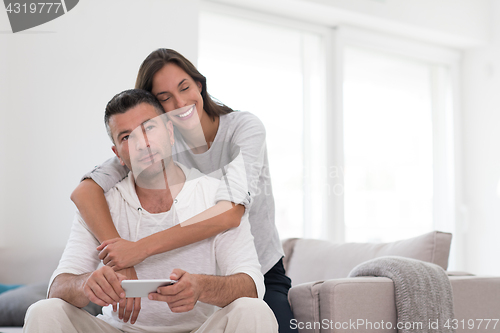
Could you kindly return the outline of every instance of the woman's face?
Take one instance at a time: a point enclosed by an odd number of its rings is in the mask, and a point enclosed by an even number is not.
[[[152,92],[160,102],[167,113],[170,119],[177,128],[186,130],[199,128],[202,117],[207,116],[203,108],[203,100],[201,94],[201,83],[194,81],[190,75],[189,75],[177,65],[172,63],[168,63],[159,71],[154,75]]]

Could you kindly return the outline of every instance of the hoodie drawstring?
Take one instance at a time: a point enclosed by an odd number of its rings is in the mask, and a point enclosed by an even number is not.
[[[138,239],[139,230],[142,217],[143,213],[141,212],[143,211],[141,207],[138,208],[139,214],[139,219],[137,223],[135,237],[135,241],[134,239],[135,243]]]

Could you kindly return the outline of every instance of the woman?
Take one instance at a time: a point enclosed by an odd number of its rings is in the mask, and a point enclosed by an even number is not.
[[[285,274],[282,262],[283,252],[274,221],[274,202],[269,175],[264,127],[257,117],[247,112],[235,112],[227,106],[213,102],[207,91],[206,78],[182,55],[170,49],[160,49],[151,53],[142,64],[137,77],[136,88],[152,92],[161,103],[175,128],[174,160],[190,167],[196,168],[206,175],[220,170],[223,180],[216,197],[218,202],[215,206],[180,225],[176,226],[135,242],[120,239],[114,226],[103,194],[129,173],[115,161],[110,161],[92,171],[73,192],[72,198],[89,227],[102,244],[98,249],[103,262],[117,270],[133,266],[149,256],[171,250],[202,240],[239,225],[242,216],[247,210],[266,285],[266,293],[264,299],[275,313],[282,333],[290,330],[291,311],[287,298],[290,280]],[[239,172],[243,162],[247,181]],[[229,184],[230,192],[224,184]]]

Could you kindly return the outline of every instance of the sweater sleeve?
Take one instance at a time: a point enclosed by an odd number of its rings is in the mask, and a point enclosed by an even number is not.
[[[248,112],[240,113],[238,120],[228,125],[232,127],[231,146],[232,162],[222,168],[223,176],[219,188],[216,195],[216,201],[224,200],[231,201],[238,204],[242,204],[248,209],[253,197],[266,189],[260,188],[260,178],[263,172],[267,172],[265,163],[266,147],[266,134],[264,125],[256,116]],[[263,184],[264,187],[271,184]]]
[[[129,172],[128,168],[126,166],[122,166],[118,158],[116,156],[109,159],[102,164],[96,167],[91,171],[87,173],[82,177],[82,181],[89,178],[93,180],[102,188],[104,192],[108,192],[111,188],[127,176]]]
[[[265,291],[264,279],[258,259],[250,228],[250,224],[248,220],[248,213],[245,213],[241,221],[240,226],[228,230],[216,236],[215,243],[215,249],[217,264],[220,270],[222,276],[227,276],[239,273],[244,273],[250,276],[253,280],[257,289],[258,298],[263,299]]]
[[[236,204],[243,204],[247,209],[251,201],[247,181],[246,170],[242,153],[238,148],[237,150],[237,156],[228,164],[221,167],[222,176],[215,198],[216,202],[224,200],[226,201],[230,201]]]

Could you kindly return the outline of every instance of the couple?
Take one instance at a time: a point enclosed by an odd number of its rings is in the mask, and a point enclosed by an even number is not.
[[[249,234],[247,216],[250,222],[266,287],[265,299],[280,321],[291,313],[286,297],[290,281],[284,274],[281,260],[282,252],[275,228],[272,196],[251,195],[270,191],[257,191],[245,184],[271,183],[266,180],[267,156],[265,149],[265,135],[261,123],[251,114],[236,112],[212,101],[206,90],[206,80],[191,63],[175,51],[161,49],[152,53],[144,62],[139,72],[136,87],[151,91],[156,98],[141,96],[142,91],[130,91],[117,95],[109,104],[106,112],[115,108],[120,110],[106,118],[115,145],[113,149],[122,163],[132,170],[131,175],[109,190],[127,171],[107,164],[89,174],[93,180],[83,181],[72,196],[81,213],[75,221],[67,247],[49,288],[49,297],[62,298],[79,307],[91,300],[101,305],[113,304],[104,311],[106,320],[125,331],[144,329],[148,331],[214,331],[214,325],[224,323],[226,331],[270,332],[276,329],[273,314],[263,302],[243,297],[263,297],[262,274],[256,270],[255,251]],[[31,331],[46,321],[53,332],[49,317],[59,326],[78,309],[56,299],[50,299],[32,307],[27,315],[26,330]],[[140,299],[124,299],[118,281],[125,278],[114,271],[121,271],[128,278],[170,278],[180,280],[176,285],[161,288],[141,305]],[[182,165],[195,165],[207,174],[226,164],[229,158],[242,161],[247,172],[242,185],[240,168],[222,168],[223,181],[214,181]],[[220,147],[218,158],[214,158],[216,143],[230,141],[242,147],[240,152],[226,152]],[[172,135],[172,123],[162,116],[153,122],[153,112],[158,113],[162,106],[169,114],[169,119],[175,124],[176,132]],[[181,164],[175,164],[170,157],[170,148],[160,143],[170,142]],[[168,129],[161,140],[152,136],[161,125]],[[63,313],[50,317],[48,308],[58,308]],[[242,316],[240,307],[255,307]],[[106,266],[94,271],[101,258]],[[212,315],[213,307],[208,304],[224,307]],[[117,303],[121,304],[117,315],[111,311]],[[101,242],[99,258],[94,249]],[[108,175],[114,173],[118,179],[110,180]],[[260,162],[261,168],[247,167]],[[187,136],[189,131],[203,134]],[[107,190],[105,199],[103,191],[96,184]],[[172,313],[186,311],[185,316]],[[280,331],[285,331],[286,326],[280,324]],[[141,152],[133,157],[132,151]],[[218,273],[224,277],[210,276]],[[104,324],[93,319],[94,324]],[[185,270],[172,269],[182,266]],[[202,131],[194,131],[197,125]],[[135,132],[133,125],[140,126]],[[150,162],[151,168],[144,168]]]

